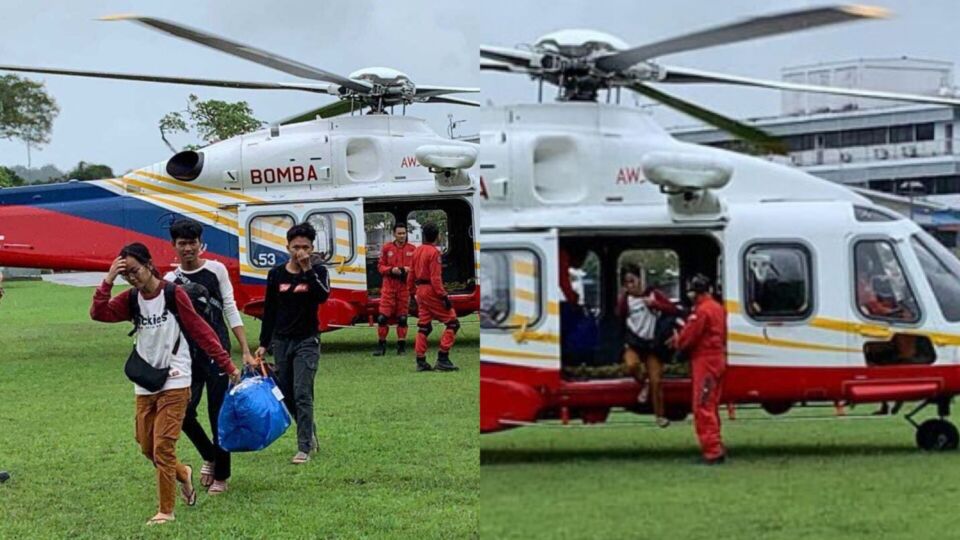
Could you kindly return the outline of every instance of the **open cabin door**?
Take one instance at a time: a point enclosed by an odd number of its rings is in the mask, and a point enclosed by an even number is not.
[[[483,235],[480,254],[481,296],[481,361],[494,364],[528,367],[560,371],[558,240],[556,230],[542,232],[520,233],[491,233]]]
[[[362,199],[309,203],[258,205],[247,205],[239,207],[241,276],[243,282],[265,284],[270,268],[288,261],[286,231],[296,223],[309,222],[317,232],[314,248],[324,266],[328,269],[331,287],[331,298],[324,307],[321,327],[350,325],[366,302],[367,292],[365,258],[365,241]]]

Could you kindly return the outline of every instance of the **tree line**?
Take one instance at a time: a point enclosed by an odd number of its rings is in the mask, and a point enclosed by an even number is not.
[[[50,164],[36,169],[31,167],[31,153],[50,142],[53,123],[60,110],[54,98],[46,92],[44,84],[13,75],[0,76],[0,139],[23,142],[27,155],[27,167],[17,166],[12,167],[0,166],[0,187],[12,187],[29,184],[50,183],[71,180],[89,180],[115,177],[112,168],[103,164],[81,161],[71,170],[63,172]],[[193,94],[189,94],[186,109],[169,112],[160,119],[158,125],[162,142],[173,152],[179,151],[170,139],[175,135],[180,139],[187,139],[180,149],[195,149],[261,128],[266,123],[255,118],[251,107],[246,101],[230,102],[218,100],[203,100]]]

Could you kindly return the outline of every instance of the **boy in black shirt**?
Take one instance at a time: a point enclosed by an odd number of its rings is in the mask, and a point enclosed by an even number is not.
[[[260,359],[272,345],[279,384],[288,408],[294,415],[297,425],[298,453],[292,458],[292,463],[301,464],[309,461],[311,451],[316,450],[318,445],[313,415],[314,380],[319,362],[318,308],[328,297],[330,290],[328,274],[324,265],[310,263],[317,233],[309,223],[293,226],[287,233],[289,261],[274,268],[268,274],[266,295],[259,347],[255,354]]]

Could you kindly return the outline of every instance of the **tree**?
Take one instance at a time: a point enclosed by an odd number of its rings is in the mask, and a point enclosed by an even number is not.
[[[111,168],[107,165],[87,163],[80,161],[76,167],[68,172],[64,176],[65,179],[90,180],[109,178],[113,178],[114,174]]]
[[[53,120],[60,111],[54,99],[45,92],[43,84],[35,82],[13,75],[0,76],[0,138],[22,140],[27,146],[28,168],[30,164],[30,148],[49,143]]]
[[[25,183],[24,179],[17,175],[14,171],[9,168],[0,166],[0,187],[13,187],[22,185]]]
[[[175,111],[167,114],[158,122],[162,140],[172,151],[177,152],[167,138],[168,133],[188,133],[193,130],[197,138],[203,141],[204,145],[209,144],[253,131],[261,127],[266,123],[253,117],[253,111],[246,101],[230,102],[215,100],[201,100],[192,93],[188,99],[188,107],[183,111]],[[195,149],[202,145],[188,145],[184,149]]]

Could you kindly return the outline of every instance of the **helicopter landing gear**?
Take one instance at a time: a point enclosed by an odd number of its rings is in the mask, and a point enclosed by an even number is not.
[[[942,398],[935,400],[925,400],[905,416],[906,420],[916,428],[916,441],[919,448],[928,451],[937,451],[956,450],[960,441],[960,433],[955,425],[945,418],[950,415],[950,398]],[[936,404],[940,418],[929,419],[918,425],[912,418],[930,404]]]

